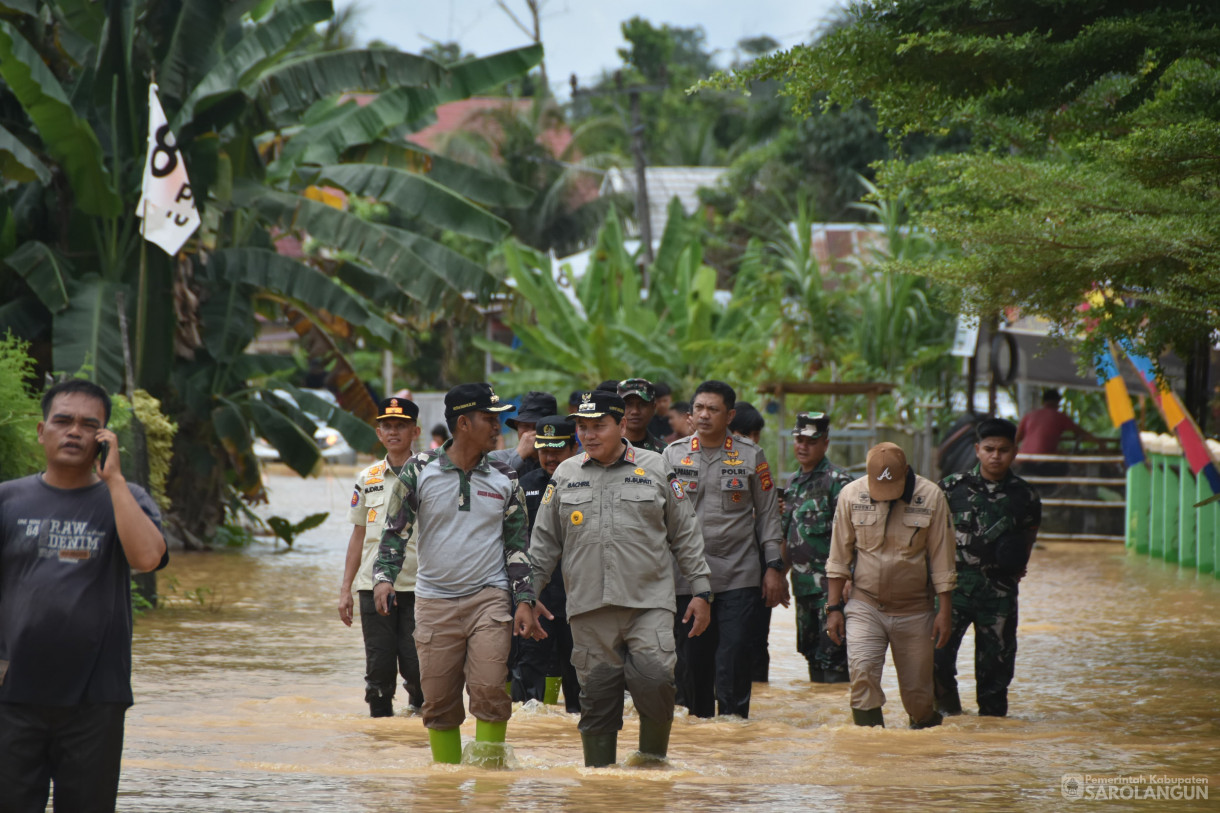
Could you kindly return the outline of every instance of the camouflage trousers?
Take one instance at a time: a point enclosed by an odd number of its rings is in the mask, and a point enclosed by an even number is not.
[[[826,595],[822,593],[807,595],[794,596],[797,628],[797,649],[808,661],[811,679],[814,679],[815,672],[841,672],[845,677],[848,673],[846,644],[835,644],[826,633]]]
[[[1014,675],[1017,649],[1018,604],[1016,592],[997,588],[984,578],[968,580],[969,593],[963,591],[959,573],[959,586],[952,595],[952,632],[948,645],[934,652],[934,686],[937,708],[943,713],[960,713],[961,705],[956,677],[958,652],[966,631],[973,624],[975,631],[975,660],[976,694],[980,716],[1005,716],[1007,712],[1007,692]]]

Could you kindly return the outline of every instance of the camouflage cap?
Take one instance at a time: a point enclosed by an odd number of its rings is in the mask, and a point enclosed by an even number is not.
[[[796,425],[792,432],[794,436],[804,437],[812,439],[818,439],[829,434],[829,417],[823,412],[803,412],[796,415]]]

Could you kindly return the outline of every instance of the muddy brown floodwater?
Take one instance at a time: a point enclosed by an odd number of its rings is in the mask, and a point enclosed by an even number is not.
[[[418,717],[368,718],[363,698],[363,653],[359,622],[347,629],[334,610],[347,536],[346,509],[353,478],[344,473],[304,481],[288,476],[270,478],[271,513],[295,520],[320,509],[332,511],[326,524],[302,536],[290,552],[263,542],[246,551],[176,555],[161,580],[165,607],[137,621],[134,649],[135,706],[129,711],[119,806],[122,811],[473,811],[818,810],[855,810],[927,808],[984,810],[1121,809],[1168,804],[1131,800],[1158,782],[1194,777],[1194,790],[1169,797],[1173,809],[1207,809],[1220,779],[1220,580],[1126,554],[1120,547],[1054,544],[1037,549],[1022,588],[1018,662],[1007,719],[978,718],[972,711],[932,730],[907,731],[891,666],[885,674],[887,729],[857,728],[850,723],[846,687],[810,685],[795,647],[792,611],[776,610],[771,637],[771,682],[755,685],[750,720],[677,718],[666,769],[584,769],[575,718],[553,707],[517,706],[508,729],[516,765],[505,771],[431,764],[427,736]],[[1111,801],[1065,799],[1064,775],[1070,795],[1079,786],[1096,794],[1099,778],[1117,780]],[[964,702],[973,698],[972,645],[966,641],[959,664]],[[620,760],[636,739],[638,722],[630,713],[619,741]],[[473,719],[468,719],[462,734],[473,737]]]

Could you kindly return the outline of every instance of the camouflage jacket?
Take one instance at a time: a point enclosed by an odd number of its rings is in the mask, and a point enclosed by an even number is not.
[[[440,448],[411,456],[397,478],[392,478],[385,506],[386,524],[373,571],[373,583],[394,582],[402,566],[406,545],[414,531],[417,542],[418,563],[416,593],[421,598],[453,598],[469,595],[488,585],[508,590],[516,602],[536,600],[530,576],[525,498],[515,471],[506,464],[484,456],[468,473],[454,465],[447,454],[453,443],[450,439]]]
[[[845,469],[824,458],[813,471],[793,474],[784,496],[785,509],[780,519],[788,556],[792,566],[792,578],[794,594],[799,596],[825,593],[825,563],[829,554],[834,514],[840,491],[854,479]]]
[[[965,577],[959,584],[964,588],[985,578],[993,586],[1016,590],[1017,583],[1023,575],[1041,520],[1041,502],[1037,492],[1024,480],[1011,472],[998,484],[984,479],[977,464],[970,472],[949,475],[940,482],[948,500],[956,535],[956,568]]]

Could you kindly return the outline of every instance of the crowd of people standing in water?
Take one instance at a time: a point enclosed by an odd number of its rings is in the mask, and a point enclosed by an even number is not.
[[[831,417],[820,412],[800,413],[791,432],[798,469],[781,489],[758,441],[766,419],[723,381],[699,384],[688,407],[668,404],[673,395],[642,378],[631,378],[572,393],[564,411],[551,393],[528,392],[507,423],[518,434],[516,446],[500,450],[501,416],[515,410],[484,383],[459,385],[445,397],[446,441],[416,454],[418,407],[406,397],[383,400],[377,428],[388,455],[359,474],[351,500],[353,525],[338,611],[350,625],[357,592],[367,652],[366,697],[372,716],[392,715],[397,669],[407,691],[407,713],[420,713],[437,763],[462,761],[463,690],[476,720],[476,743],[503,744],[514,700],[563,701],[578,721],[586,766],[615,764],[626,690],[640,718],[638,758],[665,759],[676,704],[697,716],[749,716],[752,683],[767,678],[766,638],[772,608],[795,606],[798,649],[808,662],[810,682],[847,684],[850,715],[857,726],[884,726],[881,673],[890,652],[909,726],[924,729],[963,711],[956,680],[958,647],[974,626],[978,714],[1004,716],[1015,665],[1018,590],[1042,519],[1038,493],[1013,472],[1018,427],[995,417],[973,424],[975,465],[935,483],[914,472],[902,447],[886,442],[869,449],[863,477],[853,477],[830,456]],[[657,421],[658,401],[670,413]]]
[[[436,763],[461,762],[465,694],[486,753],[502,753],[513,699],[549,701],[561,694],[569,711],[577,712],[586,766],[615,765],[627,691],[640,718],[638,759],[665,759],[676,703],[697,716],[750,716],[751,683],[766,676],[765,642],[770,610],[795,603],[798,645],[814,683],[848,683],[851,719],[859,726],[884,726],[881,672],[890,652],[910,727],[925,728],[963,710],[956,682],[957,647],[974,626],[978,714],[1004,716],[1015,664],[1018,590],[1040,523],[1039,495],[1012,471],[1019,428],[1002,418],[975,423],[974,467],[934,483],[915,473],[901,447],[886,442],[869,449],[864,476],[855,479],[831,460],[831,416],[801,412],[791,433],[799,468],[782,491],[757,440],[765,420],[723,381],[705,381],[658,426],[657,403],[671,397],[643,378],[629,378],[574,393],[563,411],[549,393],[530,392],[508,422],[518,435],[516,447],[500,450],[501,417],[516,410],[484,383],[461,384],[445,394],[447,440],[417,453],[419,408],[406,396],[380,402],[376,429],[387,455],[359,473],[351,498],[349,538],[338,606],[341,621],[350,625],[359,611],[366,652],[366,700],[373,717],[393,716],[398,676],[406,688],[406,712],[421,715]],[[56,811],[115,809],[126,710],[131,704],[131,572],[165,568],[168,555],[157,508],[144,490],[123,479],[107,391],[88,381],[72,379],[45,391],[37,434],[45,456],[44,472],[0,484],[0,788],[0,811],[44,811],[52,786]]]

